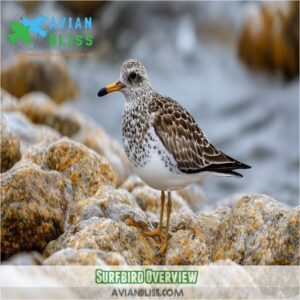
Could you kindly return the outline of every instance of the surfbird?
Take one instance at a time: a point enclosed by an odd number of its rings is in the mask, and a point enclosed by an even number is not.
[[[145,183],[153,188],[161,191],[160,219],[156,230],[144,232],[149,236],[160,236],[163,242],[160,248],[160,254],[166,250],[169,235],[169,229],[171,209],[171,191],[181,189],[199,180],[208,175],[217,175],[241,177],[243,176],[234,170],[251,168],[249,166],[230,157],[214,147],[198,126],[193,117],[177,102],[169,97],[162,96],[152,88],[145,68],[137,59],[129,59],[124,62],[121,68],[119,80],[99,90],[98,94],[99,98],[111,92],[119,91],[124,94],[126,99],[124,107],[122,126],[122,132],[125,151],[135,171]],[[168,194],[165,233],[162,233],[162,227],[165,202],[165,191]]]

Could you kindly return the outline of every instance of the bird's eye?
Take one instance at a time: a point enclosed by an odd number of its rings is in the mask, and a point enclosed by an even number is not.
[[[137,76],[136,71],[135,73],[134,71],[130,73],[129,78],[132,80],[136,79]]]

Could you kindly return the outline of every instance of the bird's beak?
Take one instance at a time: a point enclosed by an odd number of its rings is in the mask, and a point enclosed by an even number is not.
[[[110,93],[114,92],[119,91],[126,86],[122,83],[123,82],[117,81],[113,83],[108,85],[105,87],[99,90],[98,95],[100,97],[101,97],[109,93]]]

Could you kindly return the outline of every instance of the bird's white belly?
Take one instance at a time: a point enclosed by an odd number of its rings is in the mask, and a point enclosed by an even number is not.
[[[152,154],[148,163],[141,167],[134,168],[134,170],[141,179],[148,185],[155,189],[168,191],[181,189],[187,186],[193,182],[188,175],[182,174],[184,175],[174,173],[169,170],[165,165],[161,158],[156,151]]]
[[[167,191],[177,190],[181,189],[210,175],[222,175],[218,173],[204,172],[192,174],[186,174],[179,171],[174,165],[176,166],[176,163],[173,157],[166,149],[160,140],[156,135],[153,128],[150,128],[150,133],[154,139],[152,143],[152,147],[149,158],[145,164],[136,166],[132,163],[134,172],[148,185],[155,189]],[[173,163],[173,171],[170,170],[170,166],[166,166],[159,152],[169,156],[170,159]],[[154,145],[156,149],[154,151]]]

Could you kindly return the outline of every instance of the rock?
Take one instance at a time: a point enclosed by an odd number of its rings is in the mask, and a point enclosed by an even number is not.
[[[122,184],[121,188],[125,189],[129,192],[131,193],[136,187],[141,187],[145,186],[145,184],[139,177],[135,175],[130,175],[132,176],[128,177],[126,181]]]
[[[7,260],[2,263],[5,265],[40,265],[42,264],[44,259],[40,253],[33,251],[31,252],[22,252],[14,255]]]
[[[240,264],[249,265],[280,265],[299,264],[299,209],[297,208],[290,210],[285,207],[274,199],[268,196],[262,195],[244,196],[238,203],[236,203],[230,212],[221,223],[215,237],[212,255],[213,260],[225,259],[228,258]]]
[[[25,151],[29,146],[43,142],[52,142],[60,138],[60,134],[53,129],[46,126],[40,125],[34,125],[22,114],[18,112],[4,112],[3,115],[9,125],[15,133],[19,136],[21,144],[21,152]]]
[[[151,219],[154,223],[156,220],[151,218],[144,212],[140,208],[135,201],[135,199],[125,190],[120,189],[116,190],[111,186],[104,185],[100,187],[94,197],[88,198],[77,202],[70,210],[68,221],[69,224],[76,224],[94,217],[100,217],[109,218],[116,221],[121,221],[130,225],[134,225],[143,229],[151,228]]]
[[[106,134],[104,130],[99,127],[90,120],[87,120],[85,117],[75,110],[67,105],[59,106],[54,103],[48,96],[40,92],[32,92],[22,97],[18,106],[18,110],[24,114],[34,123],[39,124],[43,124],[55,129],[63,135],[70,137],[74,140],[84,144],[98,153],[108,159],[117,176],[116,181],[117,187],[126,180],[131,170],[129,162],[124,151],[120,145]]]
[[[68,202],[72,200],[67,192],[66,183],[61,174],[54,171],[44,171],[38,166],[28,161],[20,161],[12,169],[0,175],[1,193],[1,250],[2,258],[5,259],[18,252],[35,250],[40,251],[44,248],[49,241],[58,237],[63,231],[66,210]]]
[[[199,235],[197,235],[188,230],[179,230],[173,233],[171,238],[168,244],[165,260],[165,265],[201,265],[209,263],[210,258],[208,249],[204,239],[202,240]]]
[[[122,147],[113,139],[109,137],[103,129],[96,127],[89,123],[88,123],[81,129],[83,130],[72,138],[84,144],[98,153],[102,155],[107,158],[110,163],[115,171],[117,175],[117,180],[116,185],[119,186],[126,180],[129,175],[131,171],[131,167],[126,155]]]
[[[137,187],[131,192],[134,197],[141,208],[145,211],[153,213],[159,216],[160,214],[161,192],[153,189],[147,186]],[[192,212],[185,200],[176,192],[172,192],[172,213],[175,214],[175,213]],[[166,200],[167,200],[167,193],[165,193]],[[165,205],[167,204],[166,201]]]
[[[54,253],[54,254],[49,257],[44,261],[44,265],[126,265],[126,262],[122,256],[117,252],[108,252],[99,250],[87,249],[81,249],[77,250],[69,248],[67,248]]]
[[[113,220],[103,218],[93,217],[85,221],[82,221],[77,224],[70,227],[69,230],[62,235],[56,240],[49,243],[46,248],[44,254],[48,256],[59,250],[67,248],[80,249],[87,248],[97,250],[119,252],[124,258],[129,265],[145,265],[158,264],[160,259],[156,254],[155,248],[142,234],[138,229],[132,226],[129,226],[121,222],[117,222]]]
[[[171,224],[172,233],[166,250],[165,259],[165,265],[199,265],[208,264],[211,260],[211,255],[213,239],[222,221],[229,212],[230,208],[222,208],[208,214],[199,213],[195,214],[190,212],[172,215]]]
[[[18,104],[18,100],[5,90],[1,88],[1,98],[0,96],[1,103],[1,110],[4,111],[12,111],[16,110]]]
[[[18,106],[18,110],[24,114],[32,122],[36,124],[43,124],[55,129],[63,135],[70,137],[79,131],[83,123],[85,122],[82,116],[75,111],[71,111],[63,106],[62,107],[55,104],[49,96],[42,92],[31,92],[21,97]]]
[[[57,171],[69,178],[73,186],[74,198],[76,201],[93,196],[101,185],[109,184],[114,185],[116,178],[115,174],[107,160],[92,150],[81,144],[70,140],[67,138],[63,138],[49,145],[44,155],[44,163],[48,169]]]
[[[20,141],[18,136],[9,126],[4,116],[1,118],[1,122],[0,135],[1,133],[0,144],[1,154],[0,167],[1,173],[6,171],[12,167],[19,160],[21,156],[20,147]]]
[[[46,149],[48,148],[51,143],[47,141],[36,144],[32,144],[34,145],[28,147],[27,149],[23,151],[22,156],[23,159],[25,160],[29,160],[38,165],[45,167],[44,164],[44,158]]]
[[[24,158],[32,161],[42,166],[43,169],[48,170],[54,170],[60,172],[65,178],[71,182],[74,200],[78,201],[95,195],[99,188],[103,185],[114,185],[116,178],[115,174],[106,159],[102,157],[92,150],[81,144],[73,141],[67,138],[63,138],[52,143],[41,143],[33,146],[24,152]]]
[[[70,75],[65,60],[61,57],[50,57],[44,58],[19,56],[16,60],[6,63],[1,70],[1,86],[10,93],[16,97],[19,98],[28,93],[37,90],[42,91],[49,95],[55,102],[60,103],[66,100],[78,97],[79,92],[77,85]]]
[[[253,3],[246,12],[245,21],[241,30],[238,45],[238,53],[240,57],[248,66],[254,70],[265,70],[272,74],[276,75],[281,74],[287,80],[292,80],[298,78],[299,72],[299,1],[290,1],[288,2],[283,2],[282,5],[274,6],[270,3]]]

